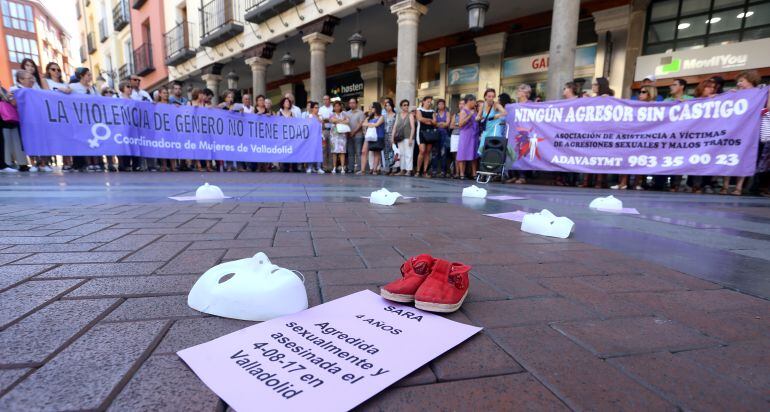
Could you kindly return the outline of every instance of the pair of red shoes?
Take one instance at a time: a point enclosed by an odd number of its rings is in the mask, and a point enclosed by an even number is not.
[[[426,253],[411,258],[401,266],[402,278],[381,287],[380,293],[383,298],[396,302],[407,303],[415,302],[415,307],[426,311],[448,313],[459,309],[467,295],[469,287],[469,272],[471,267],[467,265],[434,258]]]

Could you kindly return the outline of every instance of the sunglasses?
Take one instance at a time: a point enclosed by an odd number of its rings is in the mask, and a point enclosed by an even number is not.
[[[640,94],[648,94],[648,92],[643,90],[644,91],[640,91]]]
[[[50,68],[49,71],[60,72],[61,72],[61,70],[57,68]]]

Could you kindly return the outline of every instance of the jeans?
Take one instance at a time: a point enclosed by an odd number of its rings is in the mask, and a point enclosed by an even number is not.
[[[347,139],[346,149],[347,159],[347,168],[349,172],[355,172],[357,168],[361,166],[361,154],[363,146],[364,140],[364,136],[355,136],[355,137]]]
[[[395,154],[393,150],[393,145],[390,137],[385,137],[385,143],[383,151],[381,152],[382,156],[382,169],[384,173],[389,173],[392,165],[394,161]]]
[[[450,144],[451,142],[449,133],[443,133],[439,130],[439,135],[440,139],[438,143],[433,145],[431,165],[431,169],[433,173],[443,173],[447,172],[450,161]]]

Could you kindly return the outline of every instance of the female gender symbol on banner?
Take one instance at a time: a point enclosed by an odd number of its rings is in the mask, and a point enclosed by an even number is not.
[[[88,139],[89,147],[92,148],[97,148],[100,146],[99,141],[106,140],[111,137],[111,132],[110,128],[106,125],[102,123],[95,123],[91,128],[92,139]],[[101,128],[105,133],[97,133]]]

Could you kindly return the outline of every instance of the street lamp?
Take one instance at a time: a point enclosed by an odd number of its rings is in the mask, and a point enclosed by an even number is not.
[[[360,60],[363,56],[364,47],[366,43],[366,38],[359,32],[355,32],[348,40],[350,47],[350,55],[352,60]]]
[[[485,22],[485,16],[486,12],[489,8],[489,0],[467,0],[466,9],[468,12],[468,16],[469,30],[474,31],[478,31],[484,28]]]
[[[284,76],[290,76],[294,74],[294,66],[295,60],[289,52],[287,52],[282,56],[281,61],[282,69]]]

